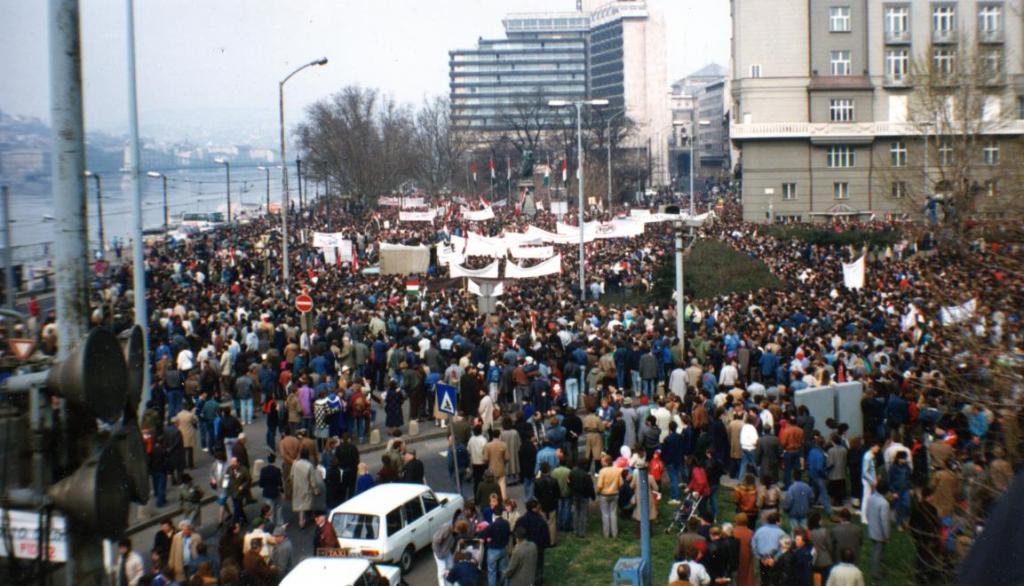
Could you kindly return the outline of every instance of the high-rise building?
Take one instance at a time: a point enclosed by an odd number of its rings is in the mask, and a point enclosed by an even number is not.
[[[728,132],[728,103],[731,98],[727,90],[729,70],[721,65],[711,63],[672,84],[670,98],[673,124],[677,127],[677,132],[669,144],[671,156],[670,171],[676,179],[676,188],[687,189],[689,181],[689,160],[692,137],[697,154],[694,164],[695,177],[698,184],[703,184],[705,179],[727,178],[731,170],[731,147]]]
[[[638,126],[632,145],[650,152],[653,184],[667,184],[667,146],[672,129],[667,90],[665,38],[663,19],[642,0],[598,1],[584,0],[577,3],[577,11],[509,14],[503,21],[506,34],[504,39],[480,39],[476,48],[450,51],[451,101],[454,120],[459,127],[484,133],[506,133],[512,130],[511,118],[518,118],[527,110],[536,119],[555,115],[539,112],[528,106],[540,100],[598,98],[609,99],[608,112],[615,113],[623,110]]]
[[[961,152],[981,185],[992,195],[992,207],[998,207],[1000,193],[991,175],[1001,149],[1020,144],[1024,130],[1024,79],[1021,55],[1024,46],[1022,4],[1019,0],[897,0],[882,2],[863,0],[732,0],[732,112],[731,139],[741,152],[743,209],[746,220],[771,221],[916,213],[913,203],[942,196],[943,166],[950,165],[949,129],[944,137],[928,119],[920,107],[940,91],[947,104],[966,103],[967,90],[981,95],[972,101],[980,104],[976,152]],[[970,60],[973,77],[943,75],[962,70]]]

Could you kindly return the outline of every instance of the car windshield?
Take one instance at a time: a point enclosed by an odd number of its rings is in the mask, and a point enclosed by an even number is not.
[[[379,532],[379,517],[372,515],[348,513],[339,513],[334,516],[332,520],[333,526],[338,537],[342,539],[349,539],[372,540],[377,539]]]

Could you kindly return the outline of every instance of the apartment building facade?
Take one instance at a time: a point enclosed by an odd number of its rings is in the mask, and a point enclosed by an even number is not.
[[[941,92],[950,108],[968,93],[981,95],[972,100],[982,105],[975,114],[985,120],[970,151],[954,154],[978,169],[972,173],[991,197],[981,207],[998,210],[1000,198],[1019,194],[1019,190],[998,188],[1000,153],[1014,152],[1024,135],[1024,18],[1021,14],[1021,0],[815,0],[732,0],[733,35],[731,140],[741,153],[742,195],[745,219],[754,221],[811,220],[841,216],[861,218],[920,213],[924,201],[942,194],[943,167],[952,164],[951,125],[933,124],[924,108]],[[985,72],[984,81],[962,75],[965,69],[976,75]]]

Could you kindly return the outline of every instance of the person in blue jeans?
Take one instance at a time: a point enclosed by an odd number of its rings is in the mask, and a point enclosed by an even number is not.
[[[893,504],[895,521],[898,526],[903,526],[909,517],[910,511],[910,484],[911,470],[908,463],[907,451],[900,451],[896,453],[894,462],[888,471],[889,489],[897,495]]]
[[[678,424],[672,420],[669,425],[669,433],[661,445],[661,457],[668,475],[669,483],[670,505],[680,505],[680,485],[683,481],[684,475],[684,437],[678,433]]]
[[[816,436],[814,444],[808,453],[806,461],[807,465],[809,478],[814,492],[814,501],[820,501],[821,502],[827,516],[832,516],[832,511],[831,500],[828,493],[827,484],[829,473],[828,459],[823,448],[823,439]]]
[[[154,443],[149,458],[149,471],[153,486],[155,504],[157,508],[162,508],[167,505],[166,494],[167,474],[170,469],[170,464],[168,452],[164,446],[162,438],[158,436],[154,439]]]
[[[500,516],[496,516],[488,527],[477,536],[485,541],[488,586],[496,586],[505,582],[502,578],[508,566],[507,549],[511,533],[511,527],[506,519]]]

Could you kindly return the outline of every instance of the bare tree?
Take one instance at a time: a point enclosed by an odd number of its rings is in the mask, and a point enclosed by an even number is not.
[[[416,115],[416,137],[415,146],[417,157],[416,176],[428,192],[435,193],[452,186],[469,145],[470,138],[467,132],[455,130],[452,122],[450,100],[446,95],[425,100]]]
[[[375,197],[392,192],[403,182],[415,176],[415,126],[412,114],[389,98],[380,95],[377,90],[349,86],[328,98],[316,102],[307,109],[307,119],[297,128],[302,159],[308,162],[311,175],[326,179],[361,198]]]
[[[509,97],[511,101],[508,108],[504,109],[500,115],[501,123],[509,129],[503,138],[512,143],[521,154],[527,151],[535,153],[539,150],[543,136],[550,127],[550,122],[552,111],[548,104],[548,99],[541,88],[537,87],[532,93]]]
[[[923,211],[931,220],[942,225],[950,236],[962,237],[970,225],[968,220],[1010,214],[1020,217],[1022,188],[1021,162],[1023,153],[1021,136],[1013,115],[1013,95],[1007,84],[1005,63],[1006,55],[1001,46],[986,46],[965,39],[959,45],[935,46],[927,59],[917,60],[910,66],[914,87],[908,98],[907,122],[913,133],[925,138],[928,158],[927,168],[907,166],[906,154],[893,153],[892,167],[879,175],[884,183],[882,190],[903,199],[910,212],[917,214]]]

